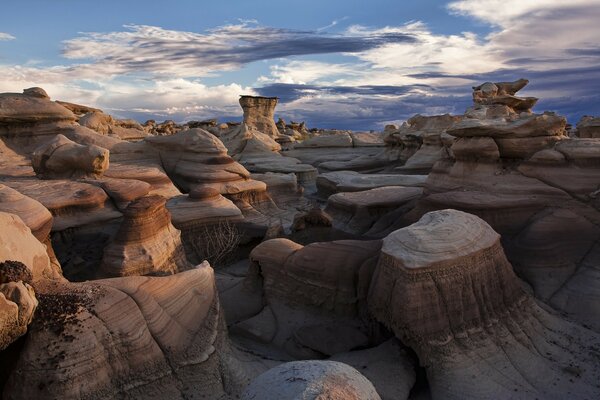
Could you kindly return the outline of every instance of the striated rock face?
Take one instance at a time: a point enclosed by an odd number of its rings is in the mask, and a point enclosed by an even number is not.
[[[49,398],[171,398],[175,399],[197,397],[216,399],[237,394],[243,381],[242,371],[231,356],[215,287],[213,269],[206,263],[192,270],[167,277],[126,277],[82,283],[52,283],[47,281],[37,287],[40,303],[37,314],[14,370],[11,374],[4,390],[4,395],[14,399]]]
[[[181,233],[171,223],[170,215],[166,207],[166,199],[155,195],[141,198],[131,203],[124,212],[124,218],[120,228],[113,240],[104,250],[104,255],[100,271],[101,276],[120,276],[158,274],[170,274],[187,269],[188,265],[181,241]]]
[[[448,114],[432,116],[424,116],[417,114],[409,119],[397,129],[389,129],[385,134],[384,140],[387,146],[386,150],[390,159],[394,153],[402,165],[394,169],[409,174],[428,174],[436,162],[447,157],[447,142],[454,142],[454,137],[447,135],[446,131],[461,120],[462,116],[455,116]]]
[[[369,294],[369,308],[375,317],[394,331],[395,335],[415,350],[426,369],[434,398],[456,399],[463,398],[483,399],[492,398],[594,398],[600,394],[596,376],[600,371],[598,353],[594,350],[600,343],[600,335],[565,320],[539,307],[532,297],[524,292],[503,252],[499,235],[480,219],[472,215],[453,210],[442,210],[424,215],[419,222],[390,234],[383,242],[382,251]]]
[[[38,90],[25,89],[23,94],[13,93],[4,93],[0,94],[0,136],[7,125],[26,124],[33,124],[43,122],[70,122],[75,120],[75,115],[70,111],[64,107],[54,102],[50,101],[47,95],[43,96]]]
[[[467,110],[462,120],[446,131],[453,136],[467,138],[480,137],[484,136],[493,138],[499,149],[501,157],[520,159],[526,158],[537,151],[550,147],[555,143],[566,138],[566,119],[550,112],[546,112],[542,114],[532,114],[530,109],[538,99],[532,98],[521,98],[513,95],[527,84],[528,80],[520,80],[512,83],[487,83],[475,88],[473,94],[475,106]]]
[[[250,129],[254,129],[267,135],[273,138],[276,138],[280,136],[279,132],[275,123],[274,116],[275,108],[277,104],[278,98],[274,97],[246,96],[241,96],[239,102],[244,112],[243,121]]]
[[[44,242],[49,236],[53,220],[52,214],[39,202],[29,197],[25,196],[19,192],[7,186],[0,184],[0,211],[5,213],[14,214],[20,217],[23,222],[27,225],[33,234],[40,242]]]
[[[32,165],[36,174],[45,178],[79,178],[89,175],[97,176],[102,174],[108,169],[109,163],[109,151],[101,147],[94,145],[81,145],[74,142],[60,134],[55,136],[52,140],[40,146],[33,152],[32,159]]]
[[[219,139],[205,130],[197,128],[179,132],[175,135],[150,137],[145,140],[158,149],[163,163],[167,172],[176,184],[188,191],[197,185],[210,186],[216,188],[221,194],[234,194],[251,190],[265,191],[266,187],[263,183],[251,180],[249,172],[242,166],[227,155],[227,150]]]
[[[253,380],[244,392],[241,398],[245,400],[286,400],[309,399],[348,400],[377,400],[381,399],[371,382],[349,365],[333,361],[297,361],[283,364],[269,370]]]
[[[402,212],[403,207],[405,212],[413,208],[417,200],[421,195],[424,189],[416,187],[390,186],[385,186],[368,190],[357,192],[345,192],[333,194],[328,198],[325,211],[333,217],[333,226],[336,228],[346,232],[358,234],[364,234],[368,232],[378,220],[386,218],[386,214]]]
[[[358,192],[386,186],[396,186],[419,187],[424,186],[427,176],[425,175],[410,175],[388,174],[363,174],[353,171],[335,171],[322,174],[318,176],[316,182],[319,192],[324,195],[329,195],[341,192]]]
[[[357,315],[364,303],[365,296],[370,280],[370,271],[373,259],[377,257],[381,241],[358,241],[346,240],[330,242],[314,243],[303,246],[286,239],[273,239],[262,243],[254,248],[250,256],[259,270],[262,277],[266,297],[279,299],[288,304],[309,306],[343,315]]]

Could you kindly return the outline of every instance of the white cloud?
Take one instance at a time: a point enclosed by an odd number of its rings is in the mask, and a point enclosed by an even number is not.
[[[13,35],[6,33],[0,32],[0,41],[5,41],[14,40],[16,39]]]

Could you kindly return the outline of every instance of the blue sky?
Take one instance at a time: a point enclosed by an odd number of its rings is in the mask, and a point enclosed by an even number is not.
[[[218,117],[223,120],[238,119],[242,116],[237,100],[240,93],[281,97],[276,114],[290,120],[306,120],[309,126],[360,129],[382,129],[385,123],[400,122],[414,114],[461,113],[470,105],[470,87],[484,81],[529,78],[531,83],[523,93],[541,98],[538,110],[553,110],[567,116],[572,124],[584,114],[600,115],[600,30],[596,16],[600,14],[600,0],[552,0],[362,1],[314,0],[296,1],[129,1],[23,0],[3,3],[0,15],[0,91],[18,91],[31,86],[43,86],[53,98],[95,106],[122,117],[186,120]]]

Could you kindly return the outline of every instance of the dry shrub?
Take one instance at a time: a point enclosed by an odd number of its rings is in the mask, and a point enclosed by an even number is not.
[[[225,265],[232,260],[234,253],[241,241],[242,235],[238,227],[227,219],[223,219],[214,224],[207,225],[203,225],[200,229],[195,239],[192,243],[195,252],[200,260],[208,260],[210,264],[214,267]]]

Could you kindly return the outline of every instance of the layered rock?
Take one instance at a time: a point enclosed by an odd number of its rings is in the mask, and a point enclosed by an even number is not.
[[[166,277],[127,277],[80,283],[45,283],[37,287],[40,304],[23,349],[4,389],[4,395],[14,399],[49,398],[188,398],[198,396],[209,399],[218,399],[228,395],[235,396],[245,381],[245,376],[230,352],[215,287],[213,271],[207,263],[192,270]]]
[[[402,173],[421,174],[428,174],[436,162],[447,157],[448,144],[455,139],[451,136],[446,134],[446,131],[461,120],[461,116],[453,116],[448,114],[433,116],[423,116],[418,114],[410,118],[397,129],[389,129],[385,134],[385,141],[389,157],[395,154],[401,166],[394,168]]]
[[[115,119],[111,116],[99,110],[94,110],[79,118],[79,124],[95,131],[101,134],[114,136],[124,140],[139,140],[148,136],[148,134],[140,124],[133,120],[121,120]]]
[[[427,176],[423,175],[376,174],[363,174],[353,171],[335,171],[322,174],[318,176],[316,182],[320,194],[328,196],[340,192],[354,192],[363,191],[386,186],[398,186],[419,187],[424,186]]]
[[[280,136],[274,118],[275,108],[277,104],[278,98],[274,97],[246,96],[240,96],[239,102],[244,112],[243,119],[243,123],[247,125],[250,129],[254,129],[273,138],[277,138]]]
[[[32,166],[37,175],[47,178],[80,178],[89,175],[97,176],[102,174],[108,169],[109,163],[109,151],[101,147],[94,145],[80,145],[59,134],[50,141],[43,144],[34,151],[32,157]]]
[[[525,98],[517,97],[513,95],[528,83],[527,79],[509,83],[486,83],[474,89],[473,95],[475,106],[467,110],[462,120],[446,131],[452,136],[468,138],[485,136],[493,138],[499,149],[501,157],[523,159],[542,149],[549,147],[566,137],[566,119],[550,112],[546,112],[542,114],[532,114],[531,110],[537,99],[529,97]]]
[[[577,124],[576,127],[576,136],[580,138],[600,138],[600,118],[591,116],[583,116]]]
[[[386,186],[358,192],[345,192],[333,194],[328,198],[325,211],[333,217],[333,226],[338,229],[348,232],[358,234],[365,234],[372,228],[376,221],[386,217],[386,214],[394,212],[402,212],[402,208],[406,212],[413,208],[417,200],[421,195],[424,189],[416,187],[390,186]]]
[[[118,232],[104,250],[104,255],[100,271],[101,277],[158,274],[170,274],[189,268],[181,240],[181,233],[171,223],[170,215],[166,207],[166,199],[160,196],[147,196],[132,202],[124,212],[124,217]]]
[[[0,184],[0,212],[18,215],[39,241],[44,242],[48,237],[53,223],[53,219],[52,215],[48,209],[44,207],[41,203],[31,198],[26,196],[6,185]]]
[[[600,342],[600,335],[565,320],[541,307],[522,288],[503,252],[499,236],[487,223],[472,215],[453,210],[444,210],[425,214],[419,222],[390,234],[383,242],[382,251],[369,294],[369,307],[374,316],[390,328],[405,343],[413,348],[426,368],[433,398],[457,399],[462,398],[595,398],[600,392],[596,378],[599,371],[598,354],[593,350]]]
[[[352,399],[371,400],[380,400],[381,398],[369,380],[362,376],[358,371],[346,364],[332,361],[297,361],[283,364],[268,371],[255,378],[245,390],[241,398],[245,400],[280,400],[313,399],[348,400]]]
[[[249,172],[242,166],[227,155],[227,150],[221,141],[213,135],[199,128],[194,128],[170,136],[150,137],[145,140],[160,151],[162,161],[167,172],[175,183],[187,191],[191,190],[194,186],[199,185],[214,187],[222,194],[235,194],[250,190],[265,191],[266,187],[263,183],[251,180]]]
[[[252,262],[249,274],[236,292],[230,291],[229,297],[236,293],[238,299],[250,299],[258,292],[259,298],[264,297],[266,305],[255,319],[237,312],[239,322],[231,327],[233,333],[272,345],[297,359],[313,359],[379,344],[378,330],[371,323],[366,314],[365,299],[381,241],[343,241],[314,243],[304,246],[286,239],[271,239],[254,248],[250,255]],[[269,331],[264,331],[265,321],[271,321]],[[259,335],[255,332],[266,332]]]

